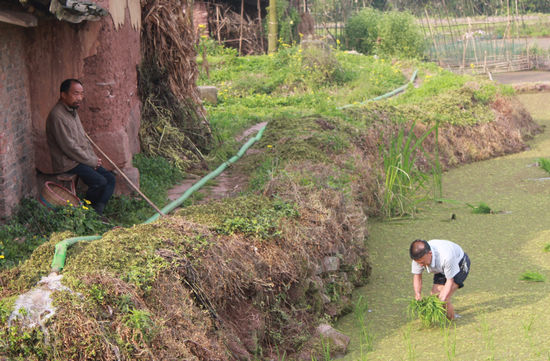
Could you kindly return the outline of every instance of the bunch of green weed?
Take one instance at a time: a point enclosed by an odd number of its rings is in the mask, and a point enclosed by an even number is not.
[[[341,85],[353,79],[355,75],[353,70],[345,67],[339,62],[334,50],[333,50],[326,44],[319,43],[309,45],[305,47],[288,47],[281,57],[285,57],[288,71],[285,77],[285,87],[294,91],[297,90],[306,91],[316,89],[322,87],[329,87],[335,85]]]
[[[207,226],[221,234],[231,234],[237,232],[250,236],[255,236],[264,239],[275,237],[280,233],[279,224],[282,219],[290,219],[298,217],[299,213],[294,204],[286,202],[280,199],[270,199],[260,196],[250,195],[213,202],[203,205],[196,205],[188,207],[179,211],[178,214],[184,216],[186,219],[200,223]]]
[[[416,317],[420,319],[422,323],[425,327],[431,327],[435,326],[444,327],[448,325],[449,321],[447,317],[445,303],[439,299],[437,295],[430,295],[432,296],[425,297],[420,300],[411,300],[408,307],[408,313],[410,318],[412,319]]]
[[[467,203],[465,204],[468,206],[472,209],[472,213],[477,214],[488,214],[493,213],[493,211],[486,203],[482,202],[481,202],[476,205],[474,205]]]
[[[544,158],[540,158],[536,160],[538,161],[537,162],[540,168],[541,168],[547,172],[550,173],[550,159]]]
[[[37,247],[46,241],[53,232],[70,231],[78,235],[89,235],[103,232],[111,227],[103,223],[95,211],[85,204],[77,207],[70,206],[60,207],[54,210],[50,210],[34,199],[26,198],[21,201],[10,221],[0,227],[0,238],[3,244],[0,248],[0,268],[11,268],[28,258]]]
[[[99,272],[118,275],[123,280],[131,283],[146,293],[160,272],[167,268],[169,264],[166,260],[158,255],[156,251],[169,239],[175,244],[182,244],[188,240],[168,227],[164,227],[158,223],[146,225],[137,225],[129,231],[121,229],[105,233],[102,238],[93,242],[87,243],[80,242],[72,246],[69,251],[68,257],[70,261],[65,264],[64,273],[70,283],[74,285],[74,290],[81,289],[79,278],[84,274],[95,274]]]
[[[386,147],[382,141],[380,147],[380,152],[383,157],[384,176],[383,183],[383,196],[382,209],[385,216],[389,218],[398,216],[409,215],[414,215],[417,204],[427,199],[427,195],[422,194],[423,192],[427,193],[427,187],[429,183],[429,174],[418,168],[416,164],[416,159],[420,154],[425,153],[421,143],[431,134],[437,131],[439,125],[438,123],[426,130],[423,134],[418,137],[414,134],[415,123],[413,122],[406,133],[403,125],[399,128],[396,134],[392,135],[390,142]],[[437,173],[441,170],[434,163],[432,171],[435,180],[441,180]]]
[[[386,93],[401,86],[409,80],[403,76],[399,64],[393,64],[383,59],[368,56],[353,54],[342,56],[341,54],[338,59],[349,68],[354,67],[356,72],[355,79],[349,83],[347,88],[338,90],[339,97],[343,103],[348,104],[358,103]]]
[[[532,271],[527,271],[520,276],[520,280],[522,280],[532,282],[545,282],[546,278],[546,277],[538,272]]]
[[[315,160],[326,160],[328,155],[340,154],[348,147],[351,141],[351,133],[353,130],[346,124],[336,118],[330,118],[312,115],[298,118],[281,117],[271,121],[267,130],[262,138],[258,143],[258,147],[266,147],[272,145],[272,152],[277,156],[283,160],[302,160],[306,159]]]
[[[419,104],[436,97],[443,97],[445,100],[445,94],[449,94],[449,97],[466,96],[471,100],[466,99],[465,107],[468,105],[468,101],[488,105],[496,99],[497,94],[508,96],[513,95],[514,91],[512,87],[504,85],[499,85],[486,79],[467,75],[460,75],[438,68],[422,66],[423,68],[419,73],[419,78],[422,79],[419,87],[409,87],[406,92],[393,100],[397,104]],[[438,98],[435,102],[441,102]]]
[[[428,123],[438,122],[442,124],[465,125],[470,125],[487,122],[494,120],[494,114],[490,106],[491,102],[495,100],[497,94],[507,94],[507,88],[501,88],[490,83],[486,82],[477,83],[471,82],[469,78],[457,76],[444,72],[434,77],[426,76],[424,83],[417,89],[411,86],[407,90],[402,96],[388,100],[389,103],[394,104],[400,111],[416,120],[421,120]]]
[[[47,345],[43,342],[45,336],[39,327],[29,330],[22,330],[15,326],[6,326],[4,327],[0,327],[0,354],[8,357],[9,360],[44,360],[51,351],[51,347]]]

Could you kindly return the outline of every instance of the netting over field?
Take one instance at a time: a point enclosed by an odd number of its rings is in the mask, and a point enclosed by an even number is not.
[[[426,55],[430,60],[438,62],[441,66],[464,72],[494,72],[526,70],[535,68],[548,61],[547,51],[543,51],[550,43],[547,39],[541,39],[533,37],[526,37],[529,28],[550,29],[550,18],[546,15],[536,15],[496,16],[479,18],[454,18],[438,16],[432,18],[426,10],[425,17],[419,20],[429,43],[427,48]]]

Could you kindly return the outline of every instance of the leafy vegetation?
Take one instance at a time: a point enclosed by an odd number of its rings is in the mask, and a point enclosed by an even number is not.
[[[0,227],[0,238],[4,246],[0,246],[0,268],[11,268],[29,257],[36,247],[47,241],[51,233],[69,230],[79,235],[89,235],[103,232],[112,227],[103,223],[94,210],[90,207],[83,205],[78,207],[68,206],[62,207],[52,211],[33,199],[28,198],[21,201],[12,219],[6,224]]]
[[[444,327],[448,325],[449,321],[446,314],[445,302],[440,300],[437,295],[431,295],[431,296],[422,298],[421,300],[411,300],[408,308],[408,312],[411,319],[416,317],[420,319],[422,323],[425,327],[431,327],[435,326]]]
[[[52,211],[33,199],[25,199],[21,201],[11,220],[6,224],[0,227],[0,268],[11,268],[28,258],[37,247],[47,241],[53,233],[58,232],[69,231],[75,236],[101,234],[116,225],[129,226],[143,222],[155,212],[144,199],[125,196],[116,196],[108,203],[105,214],[112,224],[105,223],[86,202],[81,207],[74,207],[68,206]],[[182,178],[182,174],[177,167],[173,166],[166,160],[160,157],[149,157],[139,154],[134,157],[134,165],[140,170],[141,190],[156,204],[161,206],[167,203],[166,191]]]
[[[532,271],[527,271],[520,276],[520,280],[522,280],[532,282],[545,282],[546,278],[546,277],[538,272]]]
[[[412,15],[408,13],[395,11],[387,12],[381,12],[372,8],[365,8],[351,17],[346,24],[345,33],[346,39],[349,47],[366,55],[377,55],[385,57],[390,57],[395,56],[409,58],[417,58],[422,56],[425,47],[423,34],[420,26]]]
[[[477,214],[488,214],[493,213],[493,211],[486,203],[482,202],[481,202],[476,205],[471,205],[473,204],[466,203],[466,205],[472,209],[472,213]]]
[[[422,143],[425,139],[437,129],[438,124],[428,129],[418,138],[414,132],[415,123],[413,123],[406,134],[404,128],[400,128],[397,133],[391,140],[389,147],[381,146],[380,152],[383,156],[385,178],[384,179],[384,191],[383,212],[387,218],[400,215],[413,215],[416,208],[416,204],[424,199],[419,197],[422,190],[426,190],[429,180],[428,174],[417,167],[416,158],[419,152],[423,152]],[[441,179],[437,177],[433,180],[436,182]],[[431,169],[436,170],[436,165],[434,164]],[[434,187],[440,187],[440,184],[434,184]]]

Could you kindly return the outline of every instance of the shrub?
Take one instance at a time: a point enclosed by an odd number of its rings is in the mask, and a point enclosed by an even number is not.
[[[345,29],[345,33],[348,47],[356,50],[364,54],[376,54],[386,56],[394,56],[410,58],[417,58],[422,56],[425,46],[424,38],[420,26],[416,23],[415,19],[410,13],[394,11],[383,13],[371,8],[366,8],[350,18],[347,23]]]
[[[418,58],[422,56],[425,47],[424,38],[421,30],[414,17],[410,13],[404,12],[392,11],[386,13],[382,16],[379,24],[377,48],[379,55],[398,56],[408,58]]]
[[[356,50],[364,54],[373,54],[375,50],[379,29],[379,21],[381,14],[379,11],[371,8],[365,8],[350,18],[345,27],[345,33],[348,43],[348,47]]]

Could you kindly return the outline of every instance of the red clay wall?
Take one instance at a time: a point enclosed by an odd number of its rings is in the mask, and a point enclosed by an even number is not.
[[[126,8],[126,22],[116,31],[111,17],[107,16],[99,21],[74,24],[62,21],[40,19],[38,27],[26,28],[0,23],[0,218],[8,217],[21,198],[36,195],[42,184],[37,184],[35,168],[44,173],[51,173],[51,162],[45,135],[45,122],[50,109],[58,100],[60,83],[67,78],[79,78],[84,84],[86,98],[79,111],[80,117],[87,132],[112,160],[138,185],[140,173],[131,165],[132,155],[140,151],[138,136],[140,116],[140,103],[137,93],[137,66],[140,60],[140,33],[131,26],[128,12]],[[122,177],[117,177],[117,193],[127,193],[129,189]],[[99,0],[98,4],[108,9],[108,0]],[[111,169],[108,162],[104,160],[105,167]]]
[[[31,112],[28,89],[29,81],[26,70],[25,51],[25,34],[21,27],[0,23],[0,218],[4,218],[10,215],[13,208],[22,197],[36,194],[34,170],[34,151],[32,145],[32,135]]]
[[[115,31],[112,19],[108,16],[97,22],[86,22],[75,24],[53,20],[41,23],[38,27],[28,30],[28,58],[33,131],[35,135],[36,167],[44,173],[51,173],[51,162],[45,138],[45,121],[50,110],[59,97],[59,85],[65,78],[78,78],[84,83],[85,100],[79,111],[83,126],[91,137],[116,164],[138,185],[140,176],[131,163],[132,155],[140,151],[138,137],[140,114],[140,103],[137,93],[137,66],[140,60],[140,32],[131,27],[127,10],[125,25]],[[117,192],[127,192],[123,178],[117,177]],[[108,8],[107,1],[97,1],[102,6]],[[105,159],[106,168],[112,168]]]

